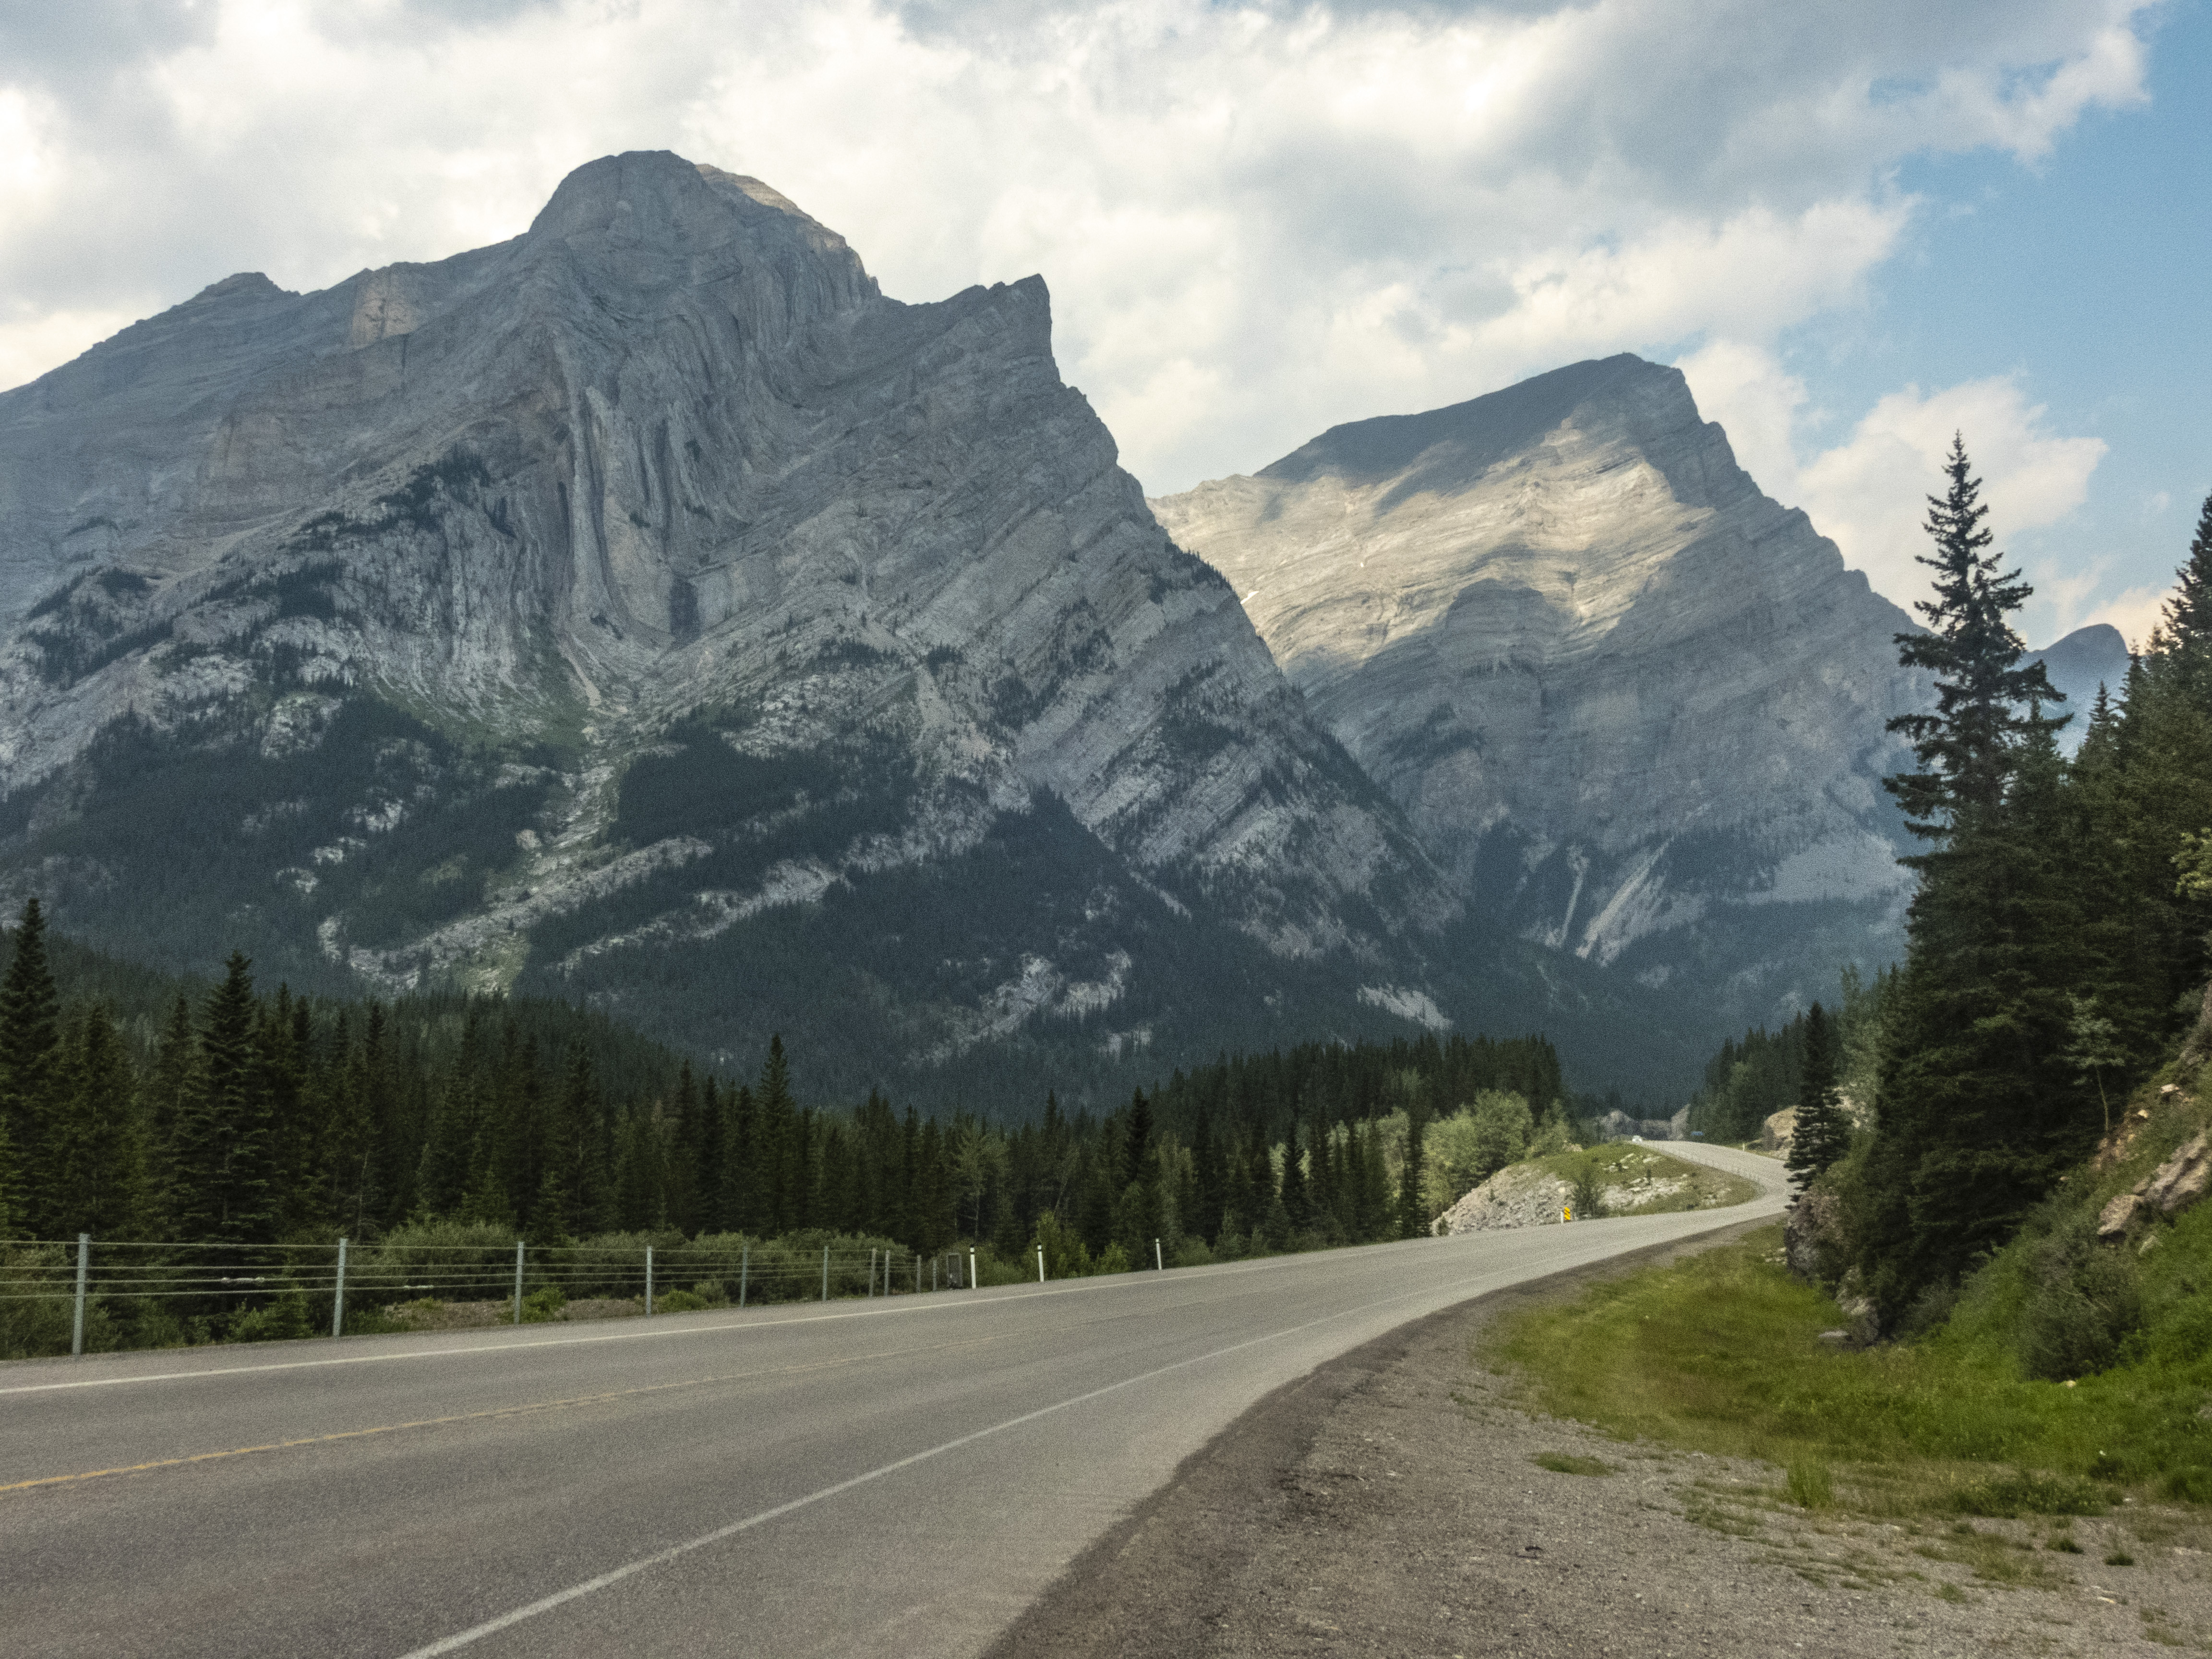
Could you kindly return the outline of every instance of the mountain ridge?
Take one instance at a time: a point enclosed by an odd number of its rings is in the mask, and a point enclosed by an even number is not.
[[[1720,428],[1702,420],[1680,374],[1626,354],[1568,367],[1448,409],[1339,426],[1254,475],[1212,482],[1152,505],[1173,537],[1225,570],[1285,672],[1322,720],[1400,805],[1472,905],[1523,936],[1663,984],[1685,979],[1717,992],[1728,1025],[1771,1020],[1832,990],[1844,963],[1872,968],[1895,957],[1910,878],[1893,863],[1905,835],[1879,781],[1905,757],[1886,720],[1920,705],[1927,688],[1897,665],[1893,636],[1912,627],[1799,512],[1771,501],[1741,470]]]
[[[264,975],[572,994],[732,1063],[774,1028],[820,1062],[835,1033],[861,1059],[820,1084],[1025,1089],[1061,1069],[1110,1078],[1124,1060],[1416,1027],[1656,1024],[1601,979],[1488,936],[1390,802],[1304,709],[1221,577],[1161,532],[1098,418],[1053,366],[1049,295],[1036,276],[913,306],[884,298],[848,246],[759,181],[649,152],[591,162],[566,179],[524,236],[438,262],[364,272],[307,295],[234,276],[0,401],[0,884],[48,896],[64,925],[105,945],[137,937],[180,964],[219,939],[263,957]]]

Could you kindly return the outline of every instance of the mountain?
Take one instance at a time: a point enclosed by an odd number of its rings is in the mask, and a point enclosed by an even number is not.
[[[1838,968],[1896,958],[1910,878],[1894,863],[1906,836],[1880,780],[1909,757],[1884,722],[1923,703],[1926,686],[1898,666],[1893,635],[1913,626],[1797,512],[1771,501],[1736,464],[1723,429],[1701,419],[1681,374],[1626,355],[1571,366],[1460,405],[1336,427],[1254,476],[1221,479],[1152,504],[1172,537],[1224,573],[1307,705],[1398,804],[1462,894],[1517,934],[1686,994],[1701,1029],[1740,1029],[1833,993]]]
[[[2067,698],[2062,711],[2072,718],[2059,735],[2060,744],[2069,756],[2075,751],[2087,732],[2089,716],[2101,686],[2116,703],[2124,698],[2130,663],[2128,643],[2118,629],[2108,624],[2094,624],[2069,633],[2053,644],[2031,654],[2026,660],[2043,662],[2050,683]]]
[[[391,266],[305,295],[237,275],[0,400],[0,885],[46,896],[62,926],[106,950],[202,971],[236,943],[272,978],[331,988],[508,988],[580,999],[728,1064],[749,1065],[780,1029],[815,1090],[889,1085],[997,1105],[1241,1046],[1432,1029],[1587,1028],[1647,1066],[1694,1063],[1605,981],[1477,927],[1399,810],[1308,714],[1219,575],[1162,532],[1096,415],[1054,368],[1048,292],[1036,277],[913,306],[886,299],[846,242],[761,182],[658,153],[607,157],[569,175],[523,236],[435,264]]]

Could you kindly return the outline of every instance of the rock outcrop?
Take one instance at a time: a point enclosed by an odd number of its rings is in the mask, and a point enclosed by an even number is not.
[[[1893,636],[1912,626],[1805,519],[1760,494],[1717,426],[1702,421],[1680,373],[1626,356],[1571,367],[1452,408],[1338,427],[1252,477],[1227,477],[1152,504],[1170,534],[1226,574],[1280,664],[1331,731],[1391,794],[1465,895],[1526,936],[1688,991],[1714,1036],[1832,994],[1841,963],[1884,963],[1899,954],[1909,876],[1895,864],[1905,837],[1880,780],[1906,757],[1886,720],[1923,704],[1924,684],[1898,666]]]
[[[1219,574],[1162,532],[1096,415],[1054,368],[1046,287],[1036,277],[917,306],[886,300],[845,241],[759,181],[653,152],[579,168],[521,237],[434,264],[391,267],[302,295],[249,274],[222,282],[0,401],[0,886],[46,895],[61,925],[125,953],[203,969],[235,944],[298,986],[526,988],[582,998],[738,1065],[781,1029],[800,1057],[823,1087],[925,1074],[991,1049],[993,1088],[1024,1098],[1072,1070],[1309,1036],[1462,1028],[1485,1017],[1476,983],[1522,985],[1540,1005],[1567,980],[1510,964],[1389,801],[1304,709]],[[1490,1011],[1509,1030],[1549,1023],[1528,1004]]]
[[[1466,1194],[1431,1224],[1431,1232],[1438,1237],[1562,1223],[1570,1193],[1569,1185],[1534,1163],[1507,1166]]]

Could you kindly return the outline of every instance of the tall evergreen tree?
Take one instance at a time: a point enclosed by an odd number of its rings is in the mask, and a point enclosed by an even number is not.
[[[199,1062],[191,1073],[179,1123],[174,1158],[177,1178],[173,1224],[183,1238],[259,1243],[274,1236],[277,1214],[271,1187],[270,1127],[249,961],[234,951],[228,960],[224,981],[210,996],[199,1034]]]
[[[1418,1097],[1409,1101],[1407,1145],[1401,1167],[1396,1218],[1399,1237],[1410,1238],[1425,1237],[1430,1228],[1424,1191],[1425,1143],[1427,1118],[1425,1105]]]
[[[1799,1103],[1785,1167],[1801,1188],[1809,1184],[1844,1157],[1850,1145],[1850,1126],[1840,1103],[1838,1074],[1839,1054],[1837,1032],[1820,1003],[1815,1001],[1807,1013],[1804,1028]]]
[[[1936,677],[1936,711],[1895,716],[1887,727],[1909,738],[1922,770],[1885,780],[1917,833],[1933,839],[1946,836],[1960,812],[1995,811],[2001,805],[2020,741],[2034,730],[2054,731],[2064,722],[2040,715],[2039,707],[2064,701],[2050,684],[2040,660],[2021,668],[2026,647],[2009,618],[2033,591],[1989,550],[1994,538],[1984,524],[1989,514],[1959,435],[1943,467],[1950,483],[1944,496],[1929,496],[1926,530],[1936,547],[1933,556],[1919,555],[1917,561],[1935,572],[1933,599],[1915,604],[1930,631],[1896,635],[1901,665],[1927,670]]]
[[[2212,495],[2207,495],[2184,563],[2178,571],[2175,592],[2163,605],[2160,643],[2181,659],[2190,689],[2201,705],[2211,700],[2212,686]]]
[[[20,1223],[33,1237],[52,1237],[62,1224],[51,1204],[56,1149],[51,1143],[59,1101],[62,1045],[59,1002],[45,947],[45,921],[38,899],[27,899],[15,932],[13,955],[5,978],[0,978],[0,1121],[6,1123],[24,1189],[17,1200]]]
[[[5,1120],[0,1117],[0,1242],[10,1239],[15,1232],[15,1200],[21,1186],[21,1176]]]

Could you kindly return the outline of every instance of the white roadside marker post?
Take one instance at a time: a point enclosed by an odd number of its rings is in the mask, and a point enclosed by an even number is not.
[[[976,1288],[978,1282],[976,1276],[976,1252],[972,1246],[968,1254],[968,1288]]]
[[[334,1339],[343,1335],[345,1279],[347,1262],[348,1239],[342,1236],[337,1243],[333,1316],[331,1334]]]
[[[513,1297],[513,1322],[518,1326],[522,1322],[522,1304],[526,1243],[519,1238],[517,1242]]]
[[[1045,1265],[1043,1254],[1041,1244],[1037,1248],[1038,1281],[1041,1285],[1046,1282]]]
[[[82,1356],[83,1350],[85,1313],[88,1285],[89,1242],[89,1233],[81,1232],[78,1238],[78,1255],[76,1280],[72,1351],[72,1356]]]

